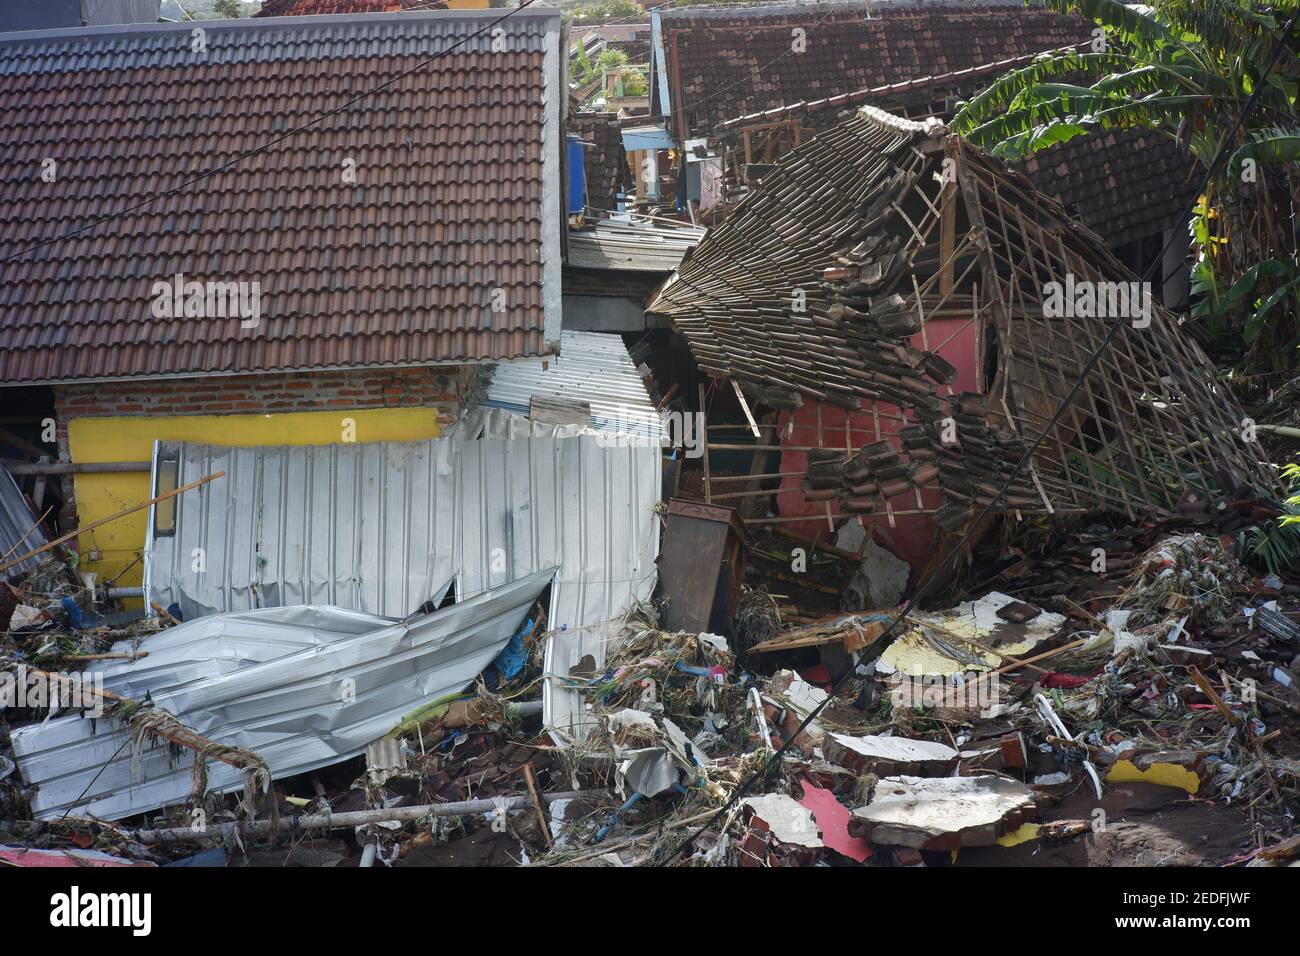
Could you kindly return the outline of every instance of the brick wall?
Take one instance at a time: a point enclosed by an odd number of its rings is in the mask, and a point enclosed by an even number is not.
[[[406,368],[169,379],[149,381],[71,384],[53,387],[59,460],[72,461],[67,424],[77,418],[287,414],[339,410],[393,408],[434,408],[442,430],[454,421],[473,392],[481,367],[468,364]],[[77,520],[77,493],[72,475],[62,479],[63,508],[60,516],[70,525]],[[148,454],[126,454],[123,460],[146,459]]]
[[[55,387],[55,402],[60,425],[75,417],[269,414],[388,407],[436,407],[439,421],[444,427],[456,419],[473,378],[473,366],[431,366],[411,368],[171,379],[158,381],[74,384]]]

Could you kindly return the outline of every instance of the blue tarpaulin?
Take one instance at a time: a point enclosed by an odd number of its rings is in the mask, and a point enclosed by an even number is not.
[[[535,624],[535,618],[530,615],[512,637],[505,647],[494,660],[485,674],[485,681],[491,690],[499,684],[509,680],[522,670],[527,660],[527,650],[524,645],[524,637],[531,632]]]
[[[567,158],[568,168],[568,213],[573,214],[581,213],[584,209],[586,193],[585,181],[584,148],[581,140],[578,136],[570,135],[568,139],[568,154]]]

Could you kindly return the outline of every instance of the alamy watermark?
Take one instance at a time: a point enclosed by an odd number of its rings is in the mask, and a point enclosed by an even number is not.
[[[49,673],[20,665],[14,670],[0,671],[0,709],[25,708],[44,710],[67,708],[81,710],[87,717],[102,717],[104,712],[104,681],[102,672],[83,672]]]
[[[54,894],[50,899],[51,910],[49,920],[51,926],[57,928],[127,928],[136,937],[150,936],[152,926],[152,894],[147,892],[107,892],[81,891],[79,886],[73,885],[68,892]]]
[[[151,313],[156,318],[239,318],[241,328],[257,328],[262,315],[260,281],[186,281],[183,273],[177,273],[168,280],[160,280],[154,283],[151,290]]]
[[[982,710],[1001,702],[1000,679],[997,673],[972,670],[962,673],[947,675],[918,675],[902,679],[890,689],[891,703],[895,709],[942,708],[968,708]]]
[[[665,410],[658,413],[658,422],[643,412],[638,413],[628,406],[620,404],[612,417],[602,419],[602,428],[595,433],[600,447],[623,447],[662,446],[665,441],[672,446],[682,448],[689,459],[698,459],[704,455],[705,420],[702,412],[673,411]]]

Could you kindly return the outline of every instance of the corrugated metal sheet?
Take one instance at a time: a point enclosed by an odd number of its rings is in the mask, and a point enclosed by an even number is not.
[[[404,623],[330,607],[293,607],[202,618],[144,640],[149,656],[131,664],[116,662],[100,667],[106,690],[142,700],[148,694],[156,705],[211,740],[252,749],[265,760],[276,780],[355,757],[422,704],[464,689],[501,650],[550,581],[553,572],[543,571],[446,609]],[[173,762],[166,746],[144,749],[134,770],[129,728],[109,720],[92,721],[77,715],[13,730],[12,744],[25,782],[38,788],[31,804],[36,817],[47,820],[68,812],[115,819],[184,800],[190,792],[192,755]],[[244,785],[238,770],[213,760],[208,767],[210,789],[226,793]],[[114,649],[130,650],[129,641]]]
[[[39,527],[31,530],[36,518],[12,475],[4,465],[0,462],[0,557],[8,554],[12,557],[39,548],[47,543],[47,538]],[[34,569],[39,564],[39,557],[29,559],[3,573],[6,577]]]
[[[702,240],[706,231],[703,227],[666,227],[645,223],[621,223],[609,221],[600,223],[589,230],[569,232],[568,261],[570,266],[582,268],[668,273],[678,267],[686,253]]]
[[[661,450],[647,441],[615,448],[603,434],[556,438],[445,438],[422,442],[237,449],[159,442],[154,462],[177,459],[180,485],[222,469],[227,475],[179,497],[174,535],[153,531],[158,516],[152,513],[145,555],[145,580],[149,599],[165,607],[177,602],[187,618],[216,612],[295,604],[329,604],[396,617],[406,615],[453,577],[459,601],[548,566],[559,568],[550,607],[551,626],[584,627],[619,616],[634,599],[648,598],[654,584]]]
[[[662,421],[647,394],[642,380],[619,336],[595,332],[562,331],[560,356],[547,360],[522,360],[498,365],[493,373],[482,405],[528,416],[531,399],[536,396],[579,400],[590,404],[592,428],[636,435],[655,441],[663,436]]]
[[[543,682],[543,720],[554,741],[562,747],[583,740],[597,723],[588,712],[575,683],[570,678],[571,669],[590,658],[589,667],[598,675],[604,672],[607,649],[617,634],[616,624],[609,623],[549,635],[544,648],[543,672],[546,676]]]

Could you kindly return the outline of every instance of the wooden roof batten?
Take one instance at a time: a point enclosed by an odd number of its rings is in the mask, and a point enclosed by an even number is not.
[[[670,319],[706,373],[739,382],[751,398],[775,408],[790,408],[796,396],[857,409],[881,401],[901,408],[906,423],[898,434],[867,445],[810,452],[805,498],[837,502],[843,512],[873,513],[890,507],[890,499],[937,487],[944,495],[935,517],[945,527],[960,528],[1011,479],[1000,508],[1028,513],[1119,510],[1131,515],[1169,511],[1190,495],[1206,500],[1245,488],[1272,497],[1281,490],[1259,447],[1241,438],[1242,410],[1225,390],[1206,356],[1097,235],[1072,219],[1019,172],[952,134],[935,118],[916,123],[869,106],[785,154],[724,222],[714,227],[647,308]],[[1049,422],[1117,317],[1055,313],[1051,284],[1135,293],[1133,313],[1021,473],[1010,473]],[[923,332],[935,317],[960,318],[990,331],[995,370],[980,392],[954,392],[955,369]]]

